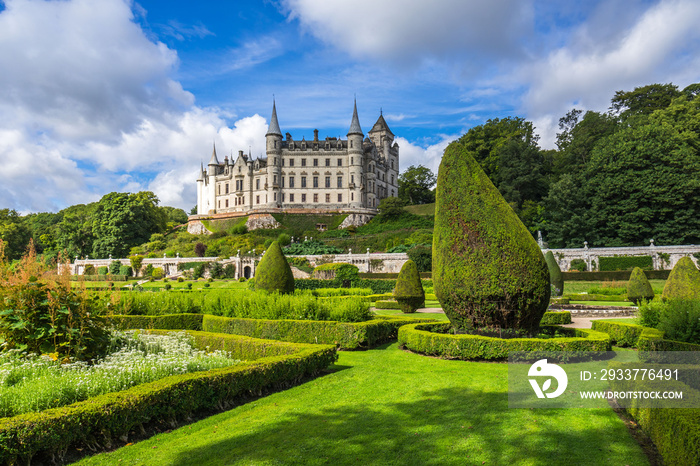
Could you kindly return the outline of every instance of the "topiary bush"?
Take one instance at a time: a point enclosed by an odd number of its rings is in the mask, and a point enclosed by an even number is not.
[[[433,254],[433,279],[435,293],[453,326],[459,328],[486,327],[537,329],[549,302],[550,294],[549,272],[539,246],[469,152],[460,143],[452,143],[446,149],[440,165],[437,184]]]
[[[587,266],[586,262],[582,259],[573,259],[570,264],[569,269],[569,271],[574,271],[583,272],[587,271]]]
[[[548,251],[545,256],[545,261],[547,265],[549,271],[550,279],[550,283],[552,287],[552,296],[562,296],[564,288],[564,281],[562,273],[560,268],[552,252],[553,251]]]
[[[664,300],[675,299],[700,299],[700,272],[689,257],[682,257],[676,264],[670,273],[665,285],[662,296]]]
[[[414,313],[417,309],[425,306],[425,295],[419,273],[416,264],[410,259],[404,263],[397,279],[393,294],[394,298],[400,305],[400,309],[405,313]]]
[[[627,298],[638,306],[643,301],[651,301],[654,297],[654,292],[643,270],[636,266],[632,271],[630,278],[627,285]]]
[[[286,260],[278,243],[274,241],[267,250],[256,269],[255,276],[255,290],[264,290],[269,292],[290,293],[294,293],[294,278],[290,267]]]

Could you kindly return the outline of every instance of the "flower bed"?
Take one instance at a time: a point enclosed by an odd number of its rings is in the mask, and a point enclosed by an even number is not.
[[[412,351],[452,359],[475,360],[506,360],[509,352],[542,351],[551,351],[572,352],[572,356],[578,352],[601,351],[609,351],[611,347],[610,339],[607,334],[593,330],[581,329],[559,329],[570,335],[566,337],[542,339],[534,338],[517,338],[505,339],[466,334],[457,335],[445,333],[451,329],[451,323],[423,323],[403,326],[399,329],[398,340],[400,345]]]
[[[170,426],[203,409],[222,409],[232,406],[246,396],[255,396],[272,389],[288,386],[317,373],[335,361],[337,357],[335,347],[326,345],[311,345],[266,341],[232,335],[215,335],[202,332],[188,332],[194,337],[196,346],[230,351],[233,358],[244,359],[249,362],[223,368],[172,376],[156,381],[136,386],[123,391],[101,395],[64,407],[0,419],[0,463],[29,463],[31,457],[40,452],[50,455],[59,460],[69,447],[78,445],[109,446],[114,438],[127,437],[131,431],[149,422]]]

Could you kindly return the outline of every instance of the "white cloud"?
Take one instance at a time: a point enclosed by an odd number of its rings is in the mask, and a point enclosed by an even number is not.
[[[330,2],[323,0],[283,0],[283,4],[287,9],[290,19],[298,19],[305,30],[322,40],[358,57],[418,64],[431,57],[467,56],[476,57],[499,57],[520,54],[521,47],[519,43],[521,36],[530,32],[534,15],[531,2],[519,0],[492,0],[488,1],[472,0],[436,0],[429,2],[422,0],[351,0]]]
[[[664,83],[673,81],[682,86],[699,79],[698,41],[700,34],[697,25],[700,21],[700,3],[688,0],[670,0],[661,2],[645,11],[628,29],[605,41],[596,41],[595,31],[585,24],[574,34],[575,42],[553,51],[543,60],[523,68],[518,78],[531,83],[530,88],[524,98],[523,108],[530,118],[537,121],[538,130],[543,137],[542,147],[553,147],[555,121],[573,107],[605,111],[616,90],[631,90],[635,87],[657,82]],[[684,83],[676,80],[679,76],[689,80]]]
[[[445,149],[449,143],[457,139],[458,135],[444,135],[439,135],[441,139],[437,143],[424,147],[410,142],[404,138],[398,137],[394,140],[399,144],[400,172],[404,171],[410,166],[415,166],[422,165],[430,169],[437,175],[439,166]]]

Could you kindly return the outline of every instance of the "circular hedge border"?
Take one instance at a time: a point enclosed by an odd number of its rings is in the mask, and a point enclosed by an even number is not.
[[[587,329],[577,329],[561,328],[557,329],[571,334],[570,337],[544,339],[524,338],[503,339],[476,335],[461,334],[457,335],[444,333],[453,327],[451,323],[424,323],[405,325],[399,328],[398,341],[400,346],[415,352],[450,359],[473,360],[507,360],[510,352],[549,351],[578,353],[591,351],[596,352],[611,351],[611,340],[608,334],[598,331]]]

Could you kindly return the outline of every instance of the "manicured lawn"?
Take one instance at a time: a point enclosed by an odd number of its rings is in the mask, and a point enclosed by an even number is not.
[[[638,319],[633,317],[629,317],[631,318],[626,318],[604,319],[594,319],[604,322],[622,323],[639,325]]]
[[[135,464],[219,465],[223,464],[268,465],[290,464],[307,465],[468,465],[476,464],[560,465],[633,465],[648,464],[643,452],[614,412],[610,408],[545,410],[509,409],[507,399],[507,364],[440,360],[400,351],[396,343],[374,350],[342,353],[331,373],[287,390],[279,392],[193,424],[114,451],[83,460],[80,464],[128,465]]]
[[[626,288],[627,284],[627,280],[618,281],[565,281],[564,288],[564,295],[588,292],[592,288],[603,288],[607,287],[618,288]],[[666,280],[657,279],[649,280],[649,281],[655,294],[659,295],[662,293]]]
[[[387,309],[373,309],[373,311],[376,315],[383,316],[390,316],[413,317],[422,319],[427,318],[431,318],[437,320],[444,321],[448,321],[447,316],[443,312],[435,313],[430,313],[418,312],[410,314],[406,314],[399,310]]]

